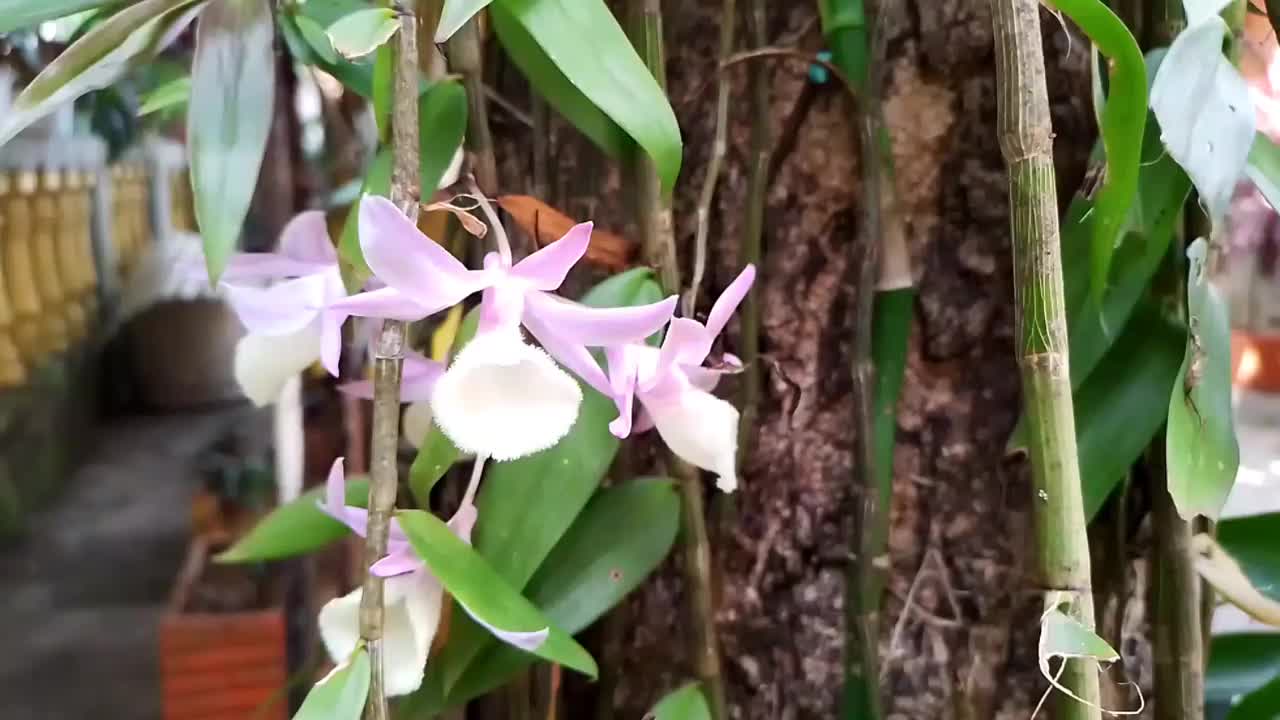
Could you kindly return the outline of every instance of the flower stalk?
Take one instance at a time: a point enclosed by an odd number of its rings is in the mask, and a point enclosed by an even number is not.
[[[366,570],[359,614],[360,635],[370,655],[371,679],[364,720],[389,720],[383,667],[384,581],[369,569],[387,554],[388,535],[398,487],[397,460],[400,406],[400,389],[405,339],[405,322],[389,319],[384,322],[376,342],[374,357],[374,397],[373,401],[368,524],[364,558]],[[400,28],[395,38],[392,125],[392,145],[394,156],[391,191],[391,200],[410,221],[416,222],[419,202],[419,142],[417,92],[418,84],[418,54],[415,17],[410,11],[400,14]]]
[[[1035,528],[1038,590],[1065,603],[1064,611],[1090,630],[1095,626],[1089,552],[1080,481],[1069,368],[1068,345],[1050,116],[1046,85],[1038,0],[994,0],[992,4],[996,54],[998,106],[997,131],[1008,169],[1013,254],[1016,329],[1015,339],[1022,382],[1032,480],[1032,512]],[[1053,716],[1062,720],[1097,720],[1101,717],[1098,666],[1092,658],[1077,658],[1066,661],[1060,682],[1081,700],[1058,694]]]

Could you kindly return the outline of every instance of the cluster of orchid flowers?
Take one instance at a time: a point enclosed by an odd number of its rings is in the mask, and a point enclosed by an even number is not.
[[[359,201],[358,229],[363,255],[374,276],[363,292],[348,296],[340,275],[337,254],[320,211],[300,213],[284,230],[277,253],[242,254],[232,258],[221,282],[228,300],[247,330],[236,351],[235,374],[247,396],[259,406],[275,402],[289,379],[319,360],[330,373],[338,375],[342,325],[348,317],[417,321],[454,306],[478,292],[481,296],[477,333],[448,364],[411,353],[405,355],[401,399],[418,418],[416,432],[426,416],[462,451],[476,456],[470,485],[449,527],[467,543],[477,515],[473,500],[485,460],[508,461],[551,448],[571,430],[583,399],[579,382],[562,367],[614,402],[620,414],[608,427],[619,439],[654,427],[675,455],[718,476],[718,486],[728,493],[735,489],[739,413],[733,405],[710,394],[723,374],[741,370],[740,360],[728,354],[714,368],[706,365],[714,341],[752,285],[755,270],[749,265],[715,303],[705,323],[674,317],[676,297],[636,307],[593,308],[553,295],[589,247],[592,223],[577,224],[558,240],[515,263],[500,224],[492,222],[498,250],[485,256],[482,269],[471,270],[422,232],[390,200],[370,195]],[[393,521],[388,555],[370,569],[385,578],[387,694],[404,695],[418,688],[440,616],[443,591]],[[336,662],[343,660],[357,647],[360,589],[326,604],[318,618],[323,642]],[[342,459],[331,470],[323,509],[362,537],[366,530],[366,510],[345,505]],[[464,610],[501,640],[529,651],[547,637],[547,631],[511,631],[489,626],[463,606]],[[343,386],[348,393],[370,397],[372,384],[364,380]],[[657,348],[645,340],[666,327],[665,338]],[[602,349],[607,371],[597,362],[590,349]],[[526,342],[525,331],[542,347]]]

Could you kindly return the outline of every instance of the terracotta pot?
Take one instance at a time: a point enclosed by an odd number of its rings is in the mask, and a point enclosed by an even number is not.
[[[283,690],[287,680],[285,618],[281,608],[237,612],[211,613],[187,611],[192,586],[202,574],[210,552],[204,539],[197,539],[192,545],[160,628],[160,667],[164,720],[243,720],[250,717],[260,720],[286,720],[289,700]]]
[[[1232,330],[1232,383],[1237,387],[1266,393],[1280,393],[1280,334],[1272,333],[1254,333],[1242,330]]]

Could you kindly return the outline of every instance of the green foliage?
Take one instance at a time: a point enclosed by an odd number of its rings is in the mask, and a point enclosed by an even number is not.
[[[1280,534],[1280,512],[1224,519],[1217,526],[1217,541],[1240,565],[1257,589],[1274,600],[1280,601],[1280,542],[1276,542]]]
[[[326,29],[326,33],[335,51],[345,59],[352,59],[369,54],[388,41],[400,26],[398,17],[393,9],[382,7],[374,7],[355,11],[340,18]]]
[[[315,551],[339,539],[349,532],[345,525],[323,512],[318,505],[324,501],[324,488],[316,488],[305,493],[294,500],[274,509],[231,547],[214,559],[221,563],[253,563],[293,557]],[[353,476],[346,479],[346,505],[361,507],[367,506],[368,479]]]
[[[192,87],[187,132],[187,145],[195,212],[203,242],[211,285],[216,282],[235,249],[253,196],[272,121],[275,80],[274,25],[269,0],[219,0],[208,7],[197,27],[196,48],[192,68]]]
[[[653,160],[665,192],[672,191],[682,161],[682,145],[678,123],[662,88],[637,54],[603,0],[500,0],[490,8],[496,29],[506,49],[537,90],[561,113],[606,150],[618,149],[596,119],[586,127],[579,123],[594,114],[583,111],[580,99],[567,92],[565,79],[636,142]],[[525,31],[518,39],[511,31],[514,26]],[[558,73],[548,73],[548,65],[558,68]],[[540,54],[530,52],[535,45],[542,50]],[[526,37],[533,43],[519,42]]]
[[[137,115],[143,116],[173,107],[185,105],[189,99],[192,85],[191,78],[187,75],[166,82],[143,96]]]
[[[473,16],[490,4],[494,0],[446,0],[443,7],[434,40],[437,44],[445,42],[463,26]]]
[[[1078,701],[1085,701],[1056,680],[1058,675],[1051,668],[1051,660],[1059,657],[1064,663],[1076,659],[1093,659],[1104,664],[1116,661],[1120,656],[1110,645],[1093,631],[1066,613],[1061,606],[1052,606],[1041,617],[1040,638],[1038,649],[1038,662],[1041,673],[1054,688],[1071,696]]]
[[[698,682],[689,683],[666,695],[645,715],[653,720],[711,720],[710,708]]]
[[[1231,369],[1230,326],[1225,302],[1209,282],[1205,265],[1208,243],[1198,238],[1188,250],[1189,266],[1187,296],[1189,327],[1185,356],[1169,401],[1166,452],[1169,491],[1180,514],[1188,520],[1199,513],[1216,520],[1234,482],[1239,462],[1239,449],[1235,435],[1231,397]]]
[[[1227,716],[1227,720],[1275,720],[1280,714],[1280,676],[1265,685],[1242,698],[1240,702],[1233,707]]]
[[[44,22],[53,20],[91,9],[119,4],[120,0],[0,0],[0,34],[26,28],[33,28]]]
[[[424,198],[429,198],[447,171],[457,151],[462,145],[468,122],[468,109],[465,89],[459,81],[442,81],[434,84],[421,96],[419,103],[420,145],[420,180]]]
[[[392,158],[389,148],[383,148],[375,156],[366,170],[360,192],[349,210],[339,239],[338,246],[341,268],[347,289],[352,293],[361,289],[371,273],[364,259],[359,239],[358,228],[359,199],[366,195],[389,196],[392,171]]]
[[[455,535],[445,522],[425,511],[406,510],[397,512],[399,522],[415,551],[449,594],[471,614],[491,626],[511,631],[529,632],[550,629],[546,641],[531,652],[545,659],[578,671],[595,679],[599,669],[588,652],[564,631],[550,625],[540,611],[509,584],[469,545]]]
[[[337,667],[313,687],[292,720],[358,720],[362,715],[369,690],[371,673],[369,654],[363,647],[359,647],[348,660]]]
[[[1280,676],[1280,633],[1240,633],[1221,635],[1213,637],[1206,676],[1205,689],[1206,700],[1210,702],[1229,702],[1235,697],[1252,693]]]

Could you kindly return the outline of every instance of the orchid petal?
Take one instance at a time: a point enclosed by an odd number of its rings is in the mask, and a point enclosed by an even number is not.
[[[641,434],[653,429],[654,425],[653,418],[646,409],[642,406],[638,412],[632,425],[632,434]]]
[[[461,450],[501,461],[525,456],[551,447],[567,434],[577,417],[582,395],[578,383],[556,365],[546,353],[525,343],[517,331],[479,334],[460,352],[450,368],[437,383],[431,402],[435,419],[443,433]]]
[[[387,578],[420,571],[425,567],[422,561],[407,544],[390,552],[371,566],[368,570],[375,576]]]
[[[287,223],[281,233],[279,243],[280,255],[298,261],[320,265],[337,265],[338,257],[335,247],[329,239],[327,220],[324,212],[320,210],[312,210],[299,213]]]
[[[511,283],[498,283],[486,288],[483,292],[479,313],[477,332],[490,332],[496,330],[508,330],[516,328],[520,323],[524,308],[524,290]]]
[[[748,264],[729,286],[724,291],[713,305],[706,323],[709,338],[713,339],[721,334],[729,319],[750,290],[755,278],[756,270],[754,265]]]
[[[483,627],[496,637],[508,644],[527,652],[532,652],[538,649],[546,640],[549,635],[549,628],[545,628],[535,631],[512,631],[498,628],[488,623],[479,617],[463,603],[455,597],[455,601],[475,622]]]
[[[295,332],[313,321],[325,303],[325,289],[326,281],[324,275],[316,274],[287,281],[264,288],[223,283],[228,301],[244,326],[249,333],[267,335],[281,335]]]
[[[400,395],[400,401],[410,403],[429,401],[435,385],[446,370],[444,364],[428,358],[419,353],[409,351],[404,354]],[[373,399],[373,384],[371,380],[360,380],[346,383],[337,387],[339,391],[350,396],[368,400]]]
[[[683,389],[656,397],[642,394],[641,399],[652,418],[660,435],[672,452],[691,464],[719,475],[717,484],[724,492],[732,492],[736,487],[736,461],[739,412],[733,405],[706,392],[687,386]]]
[[[338,457],[331,466],[326,482],[326,495],[324,509],[330,513],[340,513],[345,506],[345,486],[344,457]]]
[[[627,346],[612,346],[605,349],[609,370],[610,394],[620,414],[609,424],[610,432],[620,439],[628,437],[632,430],[632,420],[634,412],[634,396],[637,372],[637,365],[634,355]]]
[[[525,323],[531,315],[564,340],[588,346],[607,346],[640,341],[657,331],[670,320],[676,304],[676,295],[659,302],[640,306],[612,308],[593,308],[540,291],[531,291],[525,294]]]
[[[329,303],[328,309],[338,311],[353,316],[389,319],[410,322],[424,318],[434,311],[419,304],[410,297],[393,288],[381,288],[381,289],[363,292]]]
[[[232,281],[298,277],[316,274],[323,271],[327,266],[312,262],[304,261],[274,253],[239,253],[229,258],[227,266],[221,277],[223,281]]]
[[[345,313],[326,309],[320,314],[320,357],[322,365],[332,375],[336,377],[340,375],[340,359],[342,348],[342,326],[347,317]]]
[[[470,271],[445,249],[420,232],[396,206],[384,197],[369,195],[361,199],[358,222],[361,245],[367,264],[382,281],[408,296],[425,309],[425,316],[455,304],[485,286],[486,273]]]
[[[478,511],[473,502],[468,501],[457,510],[447,523],[450,530],[458,537],[469,545],[472,543],[471,538],[473,529],[478,517]]]
[[[550,291],[559,288],[572,268],[584,255],[589,245],[593,224],[588,222],[575,225],[558,240],[535,252],[514,265],[509,272],[512,276],[525,281],[535,290]]]
[[[238,342],[234,357],[234,375],[242,391],[256,406],[261,407],[276,402],[288,380],[305,370],[320,358],[321,337],[318,323],[310,323],[293,333],[285,335],[269,335],[247,334]]]
[[[612,395],[612,389],[609,379],[588,350],[581,344],[567,341],[549,328],[536,315],[526,315],[524,325],[550,355],[593,388],[605,395]]]
[[[701,365],[710,352],[714,336],[700,323],[686,318],[676,318],[671,321],[660,349],[657,372],[662,375],[674,365],[695,366]]]
[[[431,428],[433,420],[430,403],[425,401],[411,403],[405,408],[402,418],[402,434],[406,442],[415,449],[420,449],[423,442]]]

